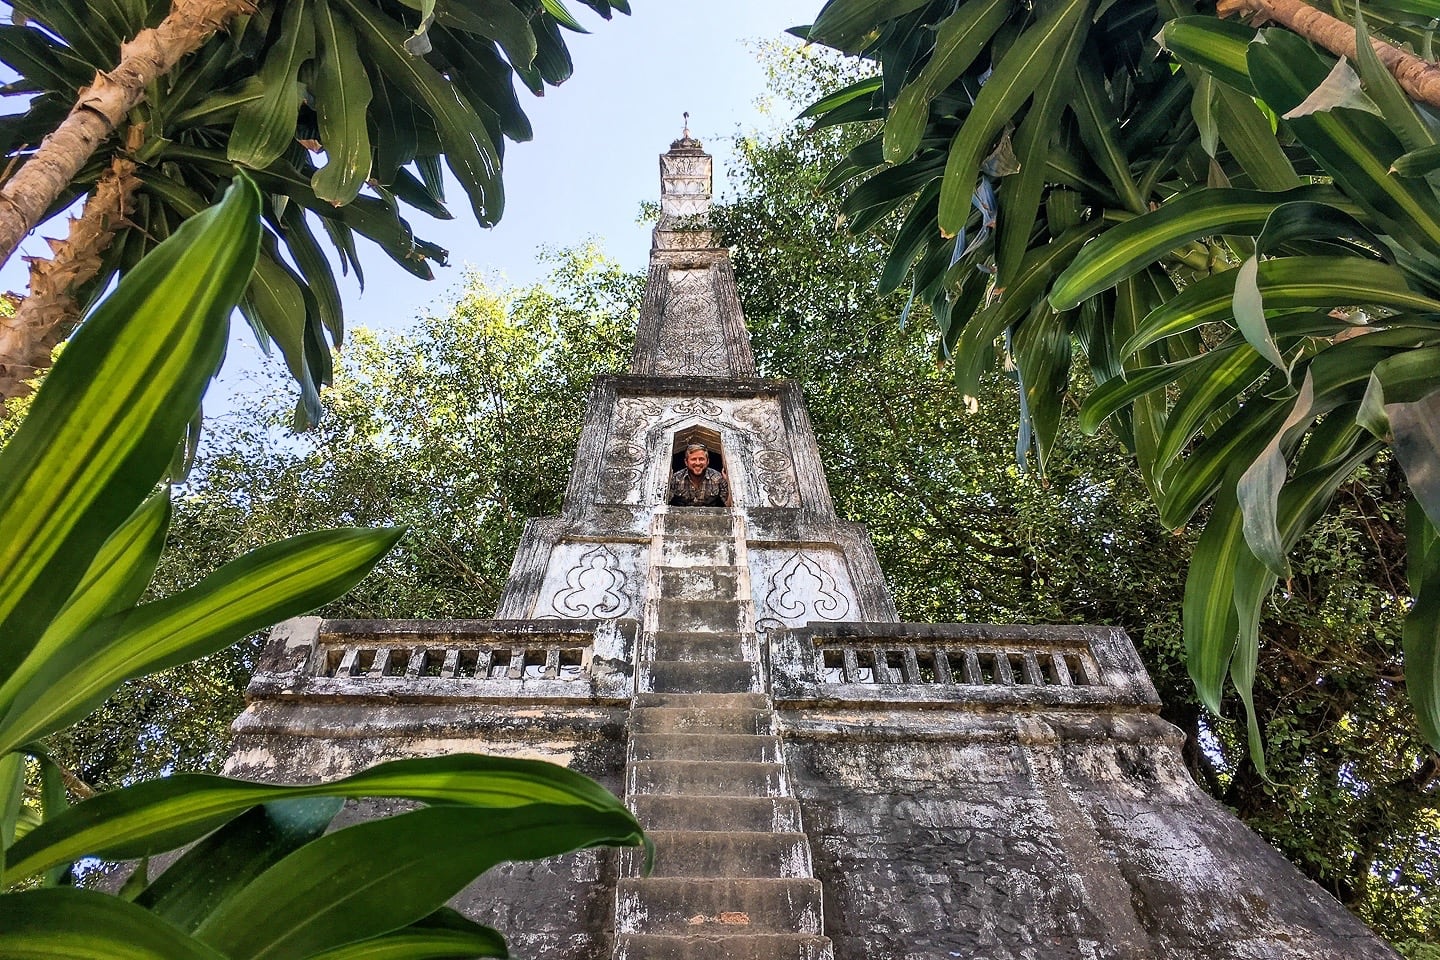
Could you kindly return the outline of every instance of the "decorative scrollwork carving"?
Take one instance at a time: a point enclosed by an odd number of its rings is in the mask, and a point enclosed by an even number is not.
[[[629,609],[630,601],[627,592],[627,578],[615,554],[606,546],[597,546],[582,555],[577,564],[566,573],[566,588],[558,591],[552,601],[552,607],[562,615],[579,619],[613,619],[621,616]]]
[[[765,608],[789,621],[800,623],[816,619],[839,620],[847,614],[851,603],[840,591],[834,578],[818,564],[802,553],[796,552],[771,576],[770,589],[765,600]]]
[[[656,353],[656,372],[666,374],[715,374],[725,370],[726,353],[722,323],[709,269],[670,270]]]
[[[719,404],[703,397],[695,397],[676,402],[672,408],[675,414],[705,416],[711,418],[719,418],[725,414],[725,409]]]

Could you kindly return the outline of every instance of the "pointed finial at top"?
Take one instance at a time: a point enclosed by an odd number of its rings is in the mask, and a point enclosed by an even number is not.
[[[682,137],[671,142],[671,150],[687,153],[697,153],[703,151],[703,146],[700,141],[693,138],[689,127],[689,113],[686,111],[682,113],[683,120]]]

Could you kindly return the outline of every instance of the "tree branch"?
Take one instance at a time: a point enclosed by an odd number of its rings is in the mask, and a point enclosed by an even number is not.
[[[1357,51],[1355,30],[1352,26],[1299,0],[1218,0],[1217,13],[1222,19],[1233,14],[1258,13],[1339,55],[1354,61]],[[1371,44],[1381,61],[1410,97],[1430,105],[1440,107],[1440,67],[1381,40],[1372,38]]]
[[[121,47],[121,60],[113,71],[98,73],[90,87],[81,90],[70,113],[0,191],[0,263],[6,262],[103,141],[115,131],[127,114],[142,100],[148,85],[172,70],[181,58],[196,50],[237,15],[254,10],[252,0],[174,0],[169,14],[156,28],[146,28]]]
[[[71,218],[67,238],[63,241],[50,240],[54,259],[31,258],[29,294],[12,317],[0,318],[0,404],[29,393],[27,381],[49,365],[53,347],[71,333],[80,318],[80,309],[73,296],[77,289],[96,275],[102,265],[102,255],[131,210],[134,193],[140,184],[133,161],[117,157],[98,183],[95,193],[88,199],[79,218]]]

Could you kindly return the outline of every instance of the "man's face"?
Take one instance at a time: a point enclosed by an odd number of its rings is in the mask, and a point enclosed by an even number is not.
[[[703,475],[708,466],[708,452],[701,450],[694,450],[687,453],[685,459],[686,466],[692,475],[698,477]]]

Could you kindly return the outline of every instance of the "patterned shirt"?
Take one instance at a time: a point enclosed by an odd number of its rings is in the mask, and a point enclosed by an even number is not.
[[[673,506],[697,507],[702,506],[727,506],[730,494],[728,479],[720,472],[712,468],[707,468],[699,484],[690,482],[688,469],[679,470],[672,475],[669,486],[669,503]]]

